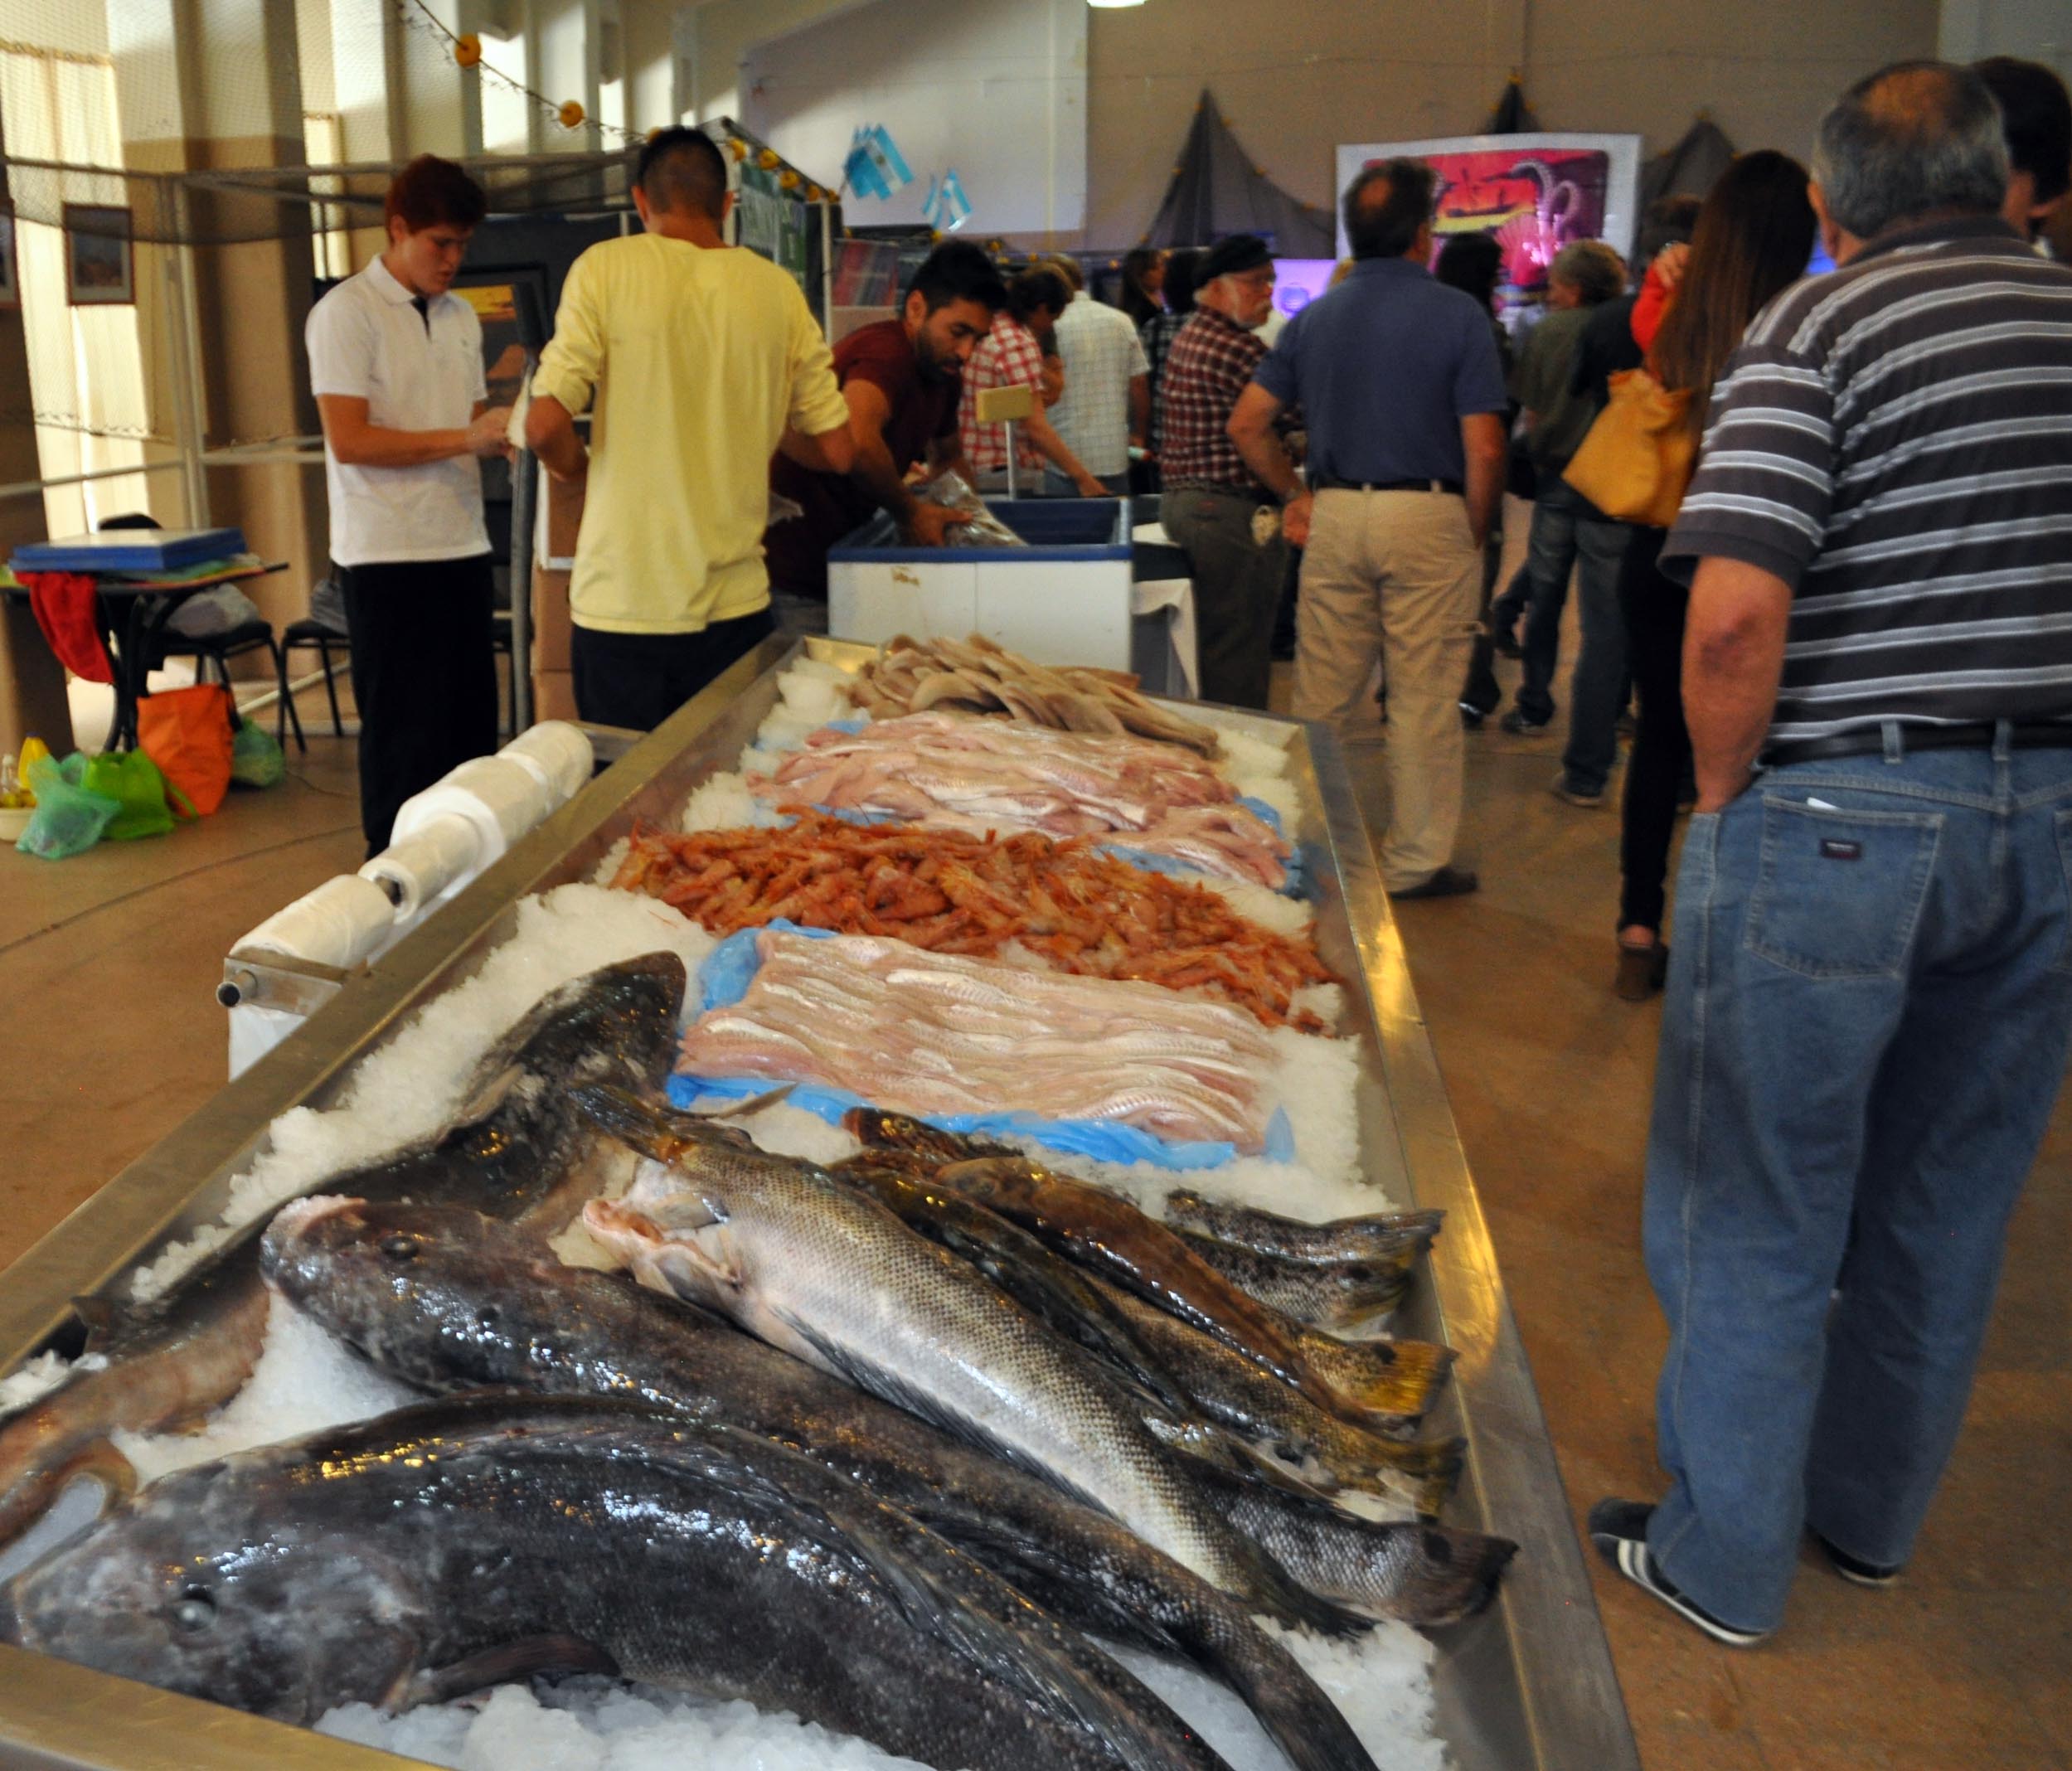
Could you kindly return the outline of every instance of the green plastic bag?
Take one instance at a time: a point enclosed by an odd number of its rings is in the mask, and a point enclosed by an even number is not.
[[[262,788],[278,784],[286,774],[284,750],[272,734],[251,720],[240,720],[233,732],[231,778],[232,784]]]
[[[69,858],[93,847],[122,808],[120,801],[104,793],[89,790],[82,784],[87,759],[77,751],[61,762],[46,757],[30,763],[27,780],[38,801],[29,823],[15,845],[19,852],[46,859]]]
[[[87,790],[116,800],[119,808],[102,834],[109,840],[129,840],[170,833],[175,822],[167,800],[167,784],[157,764],[142,750],[104,753],[86,760],[81,785]]]

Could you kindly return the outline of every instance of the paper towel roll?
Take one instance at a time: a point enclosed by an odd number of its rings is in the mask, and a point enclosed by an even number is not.
[[[439,781],[405,802],[396,814],[391,833],[392,845],[415,834],[436,818],[452,814],[467,820],[480,839],[478,864],[486,867],[501,856],[511,844],[545,818],[550,809],[550,793],[531,769],[516,760],[498,756],[474,759],[459,766]]]
[[[255,949],[341,969],[351,968],[374,951],[392,931],[395,910],[381,886],[355,874],[333,877],[258,925],[235,944],[238,949]]]
[[[559,808],[590,782],[594,766],[594,751],[589,736],[573,724],[563,721],[544,721],[527,730],[497,754],[530,769],[549,790],[552,808]]]
[[[434,818],[362,866],[358,876],[390,888],[398,920],[411,919],[457,880],[480,871],[481,839],[471,821],[449,814]]]

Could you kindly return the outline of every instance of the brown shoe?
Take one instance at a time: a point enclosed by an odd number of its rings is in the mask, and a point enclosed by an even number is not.
[[[1442,866],[1424,881],[1413,886],[1390,890],[1391,900],[1400,900],[1446,897],[1473,893],[1478,887],[1478,876],[1472,871],[1449,865]]]
[[[1657,939],[1651,947],[1639,948],[1620,943],[1614,989],[1619,998],[1632,1002],[1643,1002],[1664,987],[1668,961],[1669,949]]]

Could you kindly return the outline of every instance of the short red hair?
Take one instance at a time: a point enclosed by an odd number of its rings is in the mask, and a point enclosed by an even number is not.
[[[428,153],[415,158],[393,180],[385,199],[385,219],[402,218],[409,233],[418,233],[440,225],[473,230],[487,214],[488,201],[483,187],[459,164]]]

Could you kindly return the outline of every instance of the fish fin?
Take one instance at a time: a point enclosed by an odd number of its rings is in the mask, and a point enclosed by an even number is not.
[[[683,1141],[673,1128],[668,1115],[628,1090],[613,1084],[584,1085],[571,1090],[571,1098],[581,1111],[601,1128],[642,1154],[667,1163],[681,1148]]]
[[[744,1099],[726,1102],[711,1107],[674,1109],[674,1115],[699,1121],[744,1117],[783,1103],[793,1092],[796,1084],[787,1082],[776,1088]]]
[[[1413,1341],[1344,1342],[1311,1330],[1298,1336],[1298,1349],[1304,1366],[1328,1388],[1339,1412],[1356,1421],[1366,1416],[1417,1419],[1429,1410],[1446,1379],[1456,1354],[1449,1347]]]
[[[1369,1467],[1333,1462],[1325,1465],[1337,1486],[1394,1498],[1406,1496],[1420,1516],[1437,1517],[1454,1493],[1464,1462],[1464,1442],[1459,1438],[1398,1443],[1375,1438]]]
[[[494,1114],[527,1075],[522,1064],[510,1062],[484,1076],[478,1077],[470,1094],[449,1119],[447,1128],[449,1132],[478,1125]]]
[[[118,1303],[98,1295],[80,1294],[70,1300],[73,1312],[87,1331],[86,1350],[91,1350],[97,1342],[109,1338],[131,1319],[131,1312]]]
[[[596,1674],[614,1677],[620,1670],[613,1657],[594,1645],[572,1635],[555,1634],[517,1639],[439,1667],[425,1669],[413,1675],[404,1686],[397,1709],[447,1701],[493,1686],[547,1674]]]

